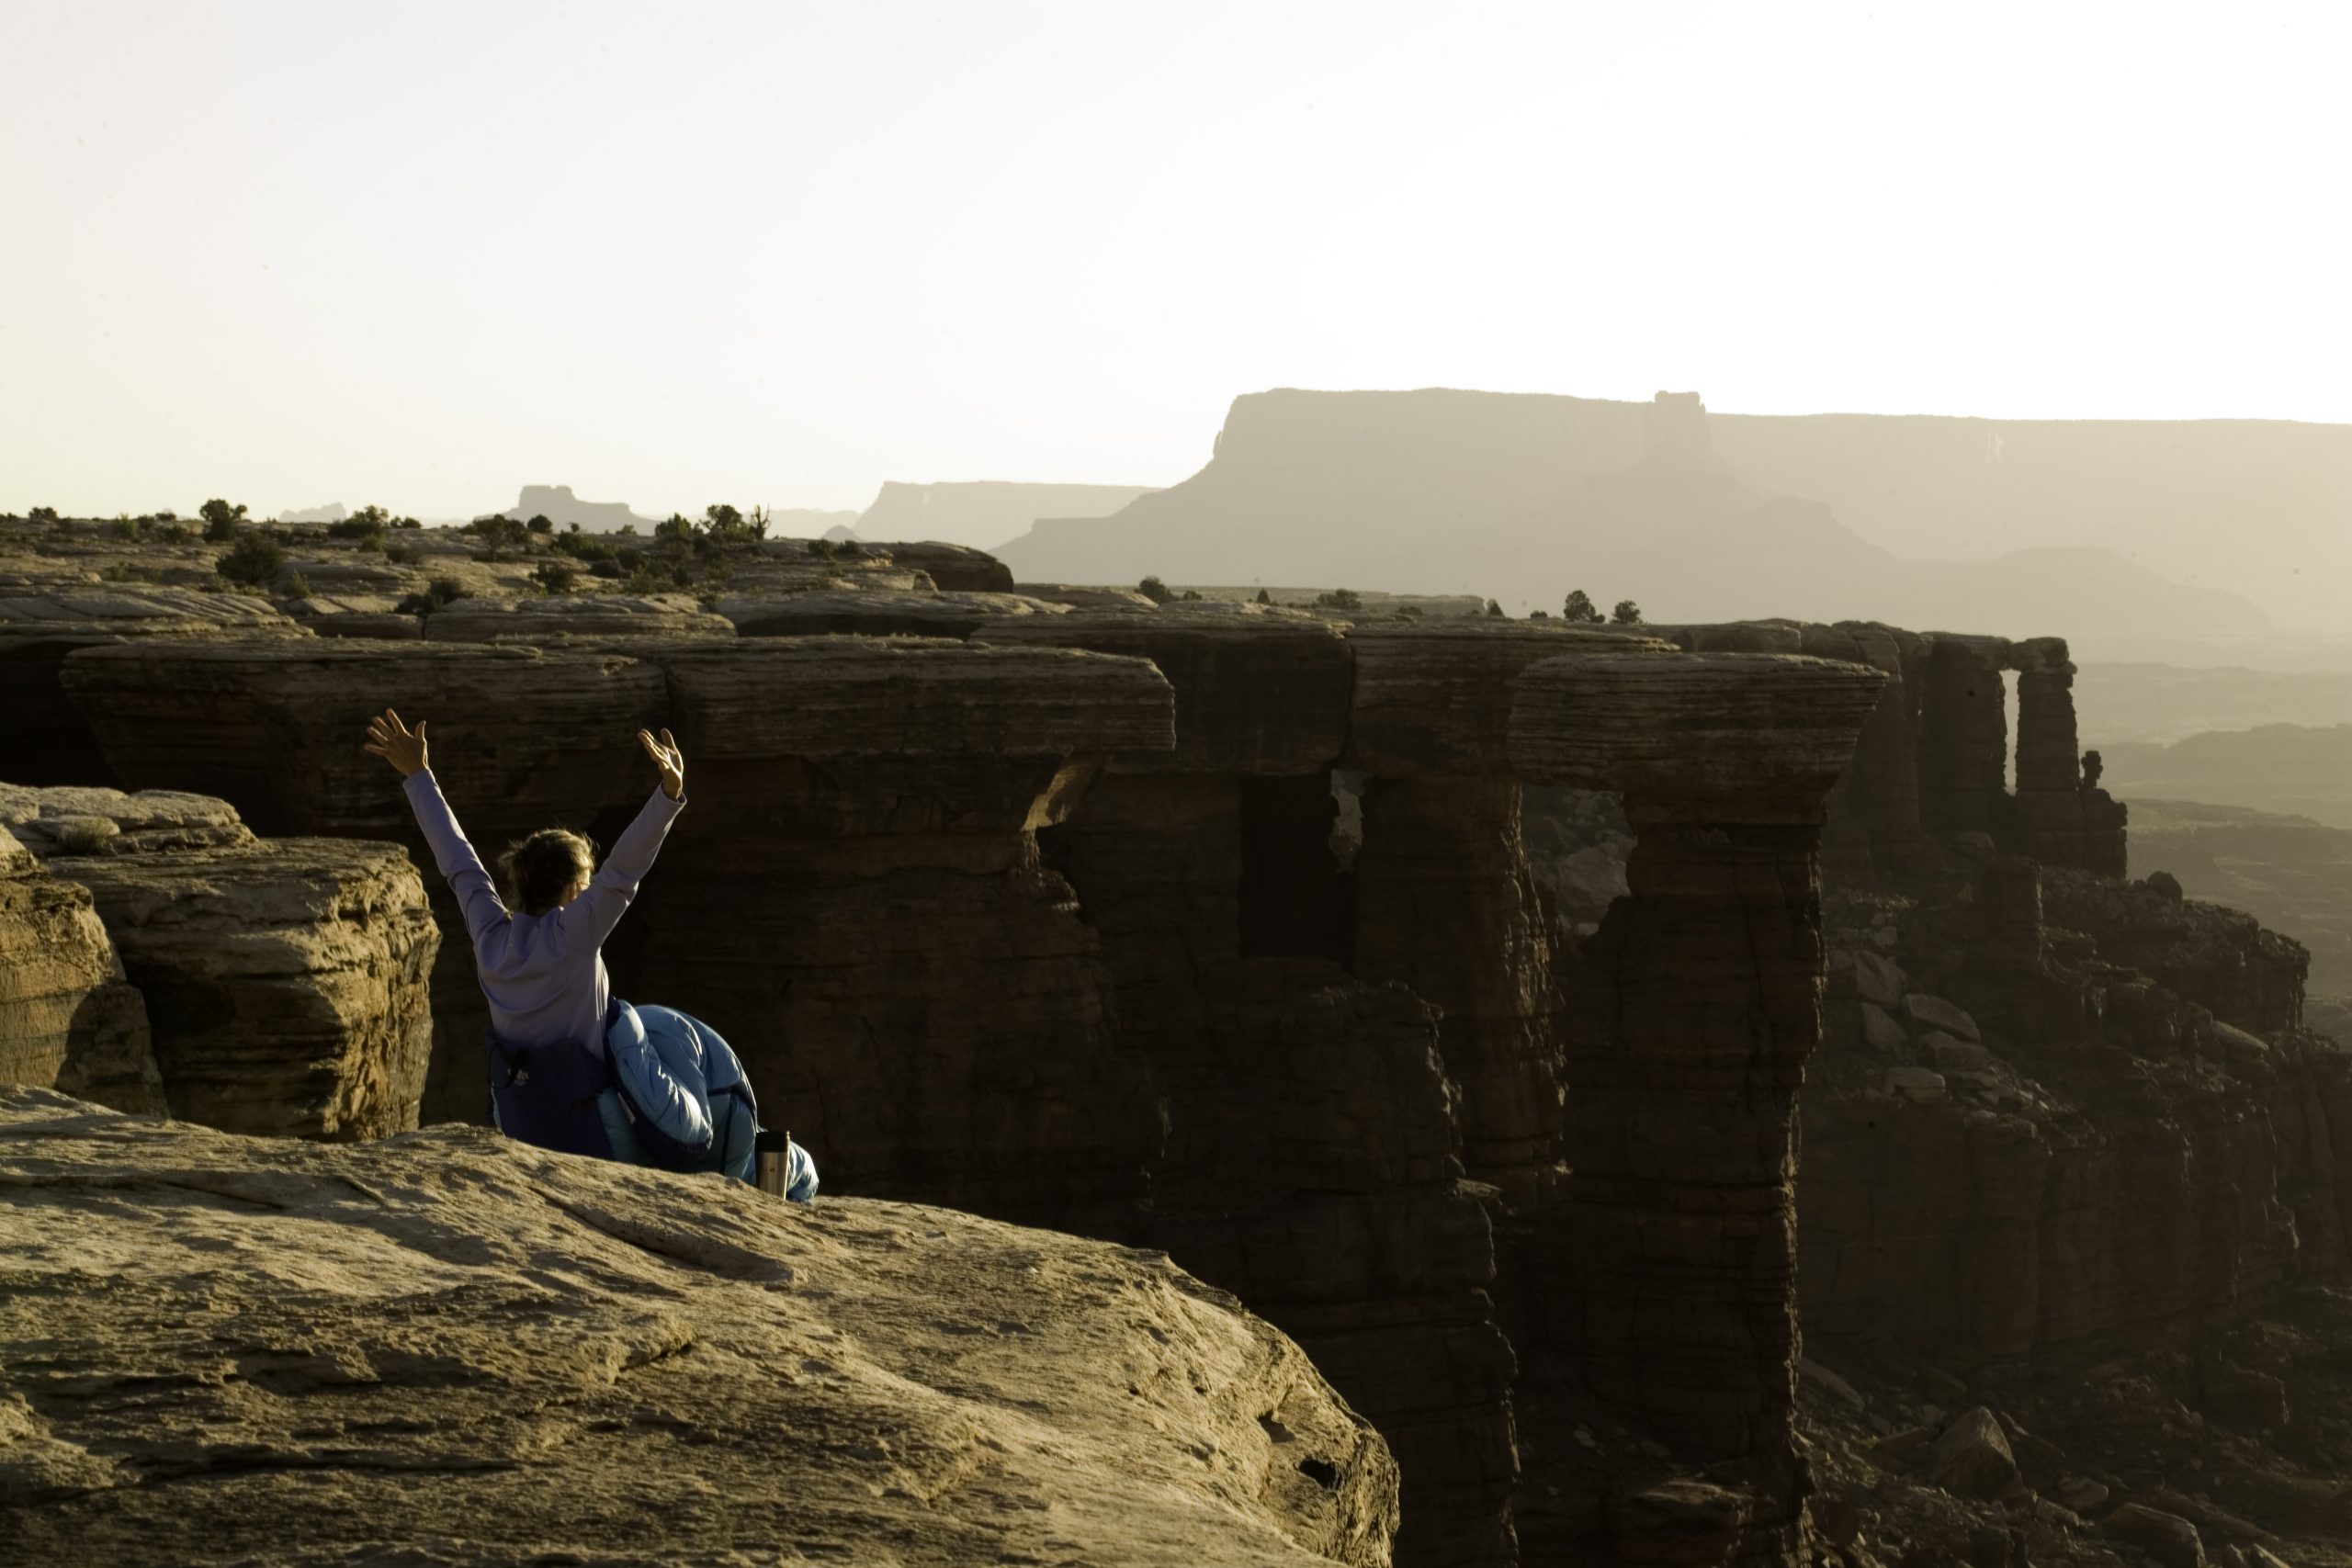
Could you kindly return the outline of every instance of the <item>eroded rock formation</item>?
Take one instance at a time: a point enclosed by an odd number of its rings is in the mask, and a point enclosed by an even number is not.
[[[433,1038],[428,978],[440,941],[419,877],[400,845],[344,840],[257,840],[224,801],[183,794],[0,786],[0,822],[42,860],[41,875],[20,878],[22,895],[47,911],[45,953],[16,982],[45,989],[49,972],[114,968],[75,1009],[77,1040],[52,1073],[9,1071],[8,1080],[53,1085],[129,1111],[162,1111],[231,1131],[347,1140],[379,1137],[416,1126]],[[96,955],[85,937],[98,926]],[[75,906],[96,919],[71,918]]]
[[[125,1120],[42,1091],[0,1089],[1,1344],[0,1537],[12,1561],[330,1562],[391,1551],[447,1562],[749,1561],[743,1551],[945,1565],[1018,1559],[1179,1564],[1385,1564],[1396,1516],[1395,1466],[1385,1446],[1284,1337],[1159,1256],[935,1209],[848,1198],[805,1209],[718,1179],[673,1177],[541,1152],[474,1128],[449,1127],[356,1148],[241,1139],[182,1124]]]
[[[120,960],[85,887],[49,874],[4,825],[0,825],[0,1082],[51,1087],[127,1111],[150,1114],[164,1108],[142,997],[125,981]]]

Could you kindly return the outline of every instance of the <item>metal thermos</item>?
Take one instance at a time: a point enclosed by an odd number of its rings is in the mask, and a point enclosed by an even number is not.
[[[763,1129],[755,1140],[758,1186],[762,1191],[782,1198],[786,1190],[790,1168],[791,1134],[788,1130],[777,1131]]]

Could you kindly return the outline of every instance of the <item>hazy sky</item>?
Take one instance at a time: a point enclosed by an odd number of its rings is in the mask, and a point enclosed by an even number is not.
[[[0,510],[142,511],[228,493],[263,513],[334,500],[443,516],[505,505],[526,480],[660,511],[718,500],[858,507],[885,478],[1173,482],[1199,467],[1233,394],[1273,386],[1487,388],[1645,399],[1658,387],[1701,389],[1715,409],[2352,420],[2341,195],[2349,8],[1790,5],[1071,4],[148,4],[0,2]]]

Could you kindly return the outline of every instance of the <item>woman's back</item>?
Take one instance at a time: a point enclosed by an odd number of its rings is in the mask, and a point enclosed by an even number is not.
[[[659,742],[641,730],[639,738],[662,772],[662,782],[602,864],[552,908],[539,912],[512,912],[455,817],[425,761],[423,722],[411,736],[390,711],[371,727],[370,751],[385,756],[405,773],[404,792],[466,921],[494,1033],[505,1043],[527,1048],[570,1043],[599,1049],[610,987],[600,948],[629,905],[683,805],[683,761],[666,730]]]

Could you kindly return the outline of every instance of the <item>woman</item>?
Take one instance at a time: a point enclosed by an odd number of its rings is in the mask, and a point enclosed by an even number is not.
[[[738,1059],[717,1032],[673,1009],[630,1007],[613,998],[600,948],[628,907],[684,804],[684,758],[670,732],[638,731],[638,740],[660,771],[660,784],[598,869],[589,840],[565,829],[545,829],[513,845],[499,859],[503,898],[437,787],[428,764],[425,720],[410,731],[393,709],[369,721],[366,750],[399,770],[417,821],[460,903],[490,1011],[493,1118],[508,1134],[544,1147],[684,1169],[721,1169],[752,1180],[756,1117]],[[803,1201],[814,1194],[817,1176],[804,1150],[789,1146],[787,1194]]]
[[[602,1034],[609,1000],[609,979],[600,949],[630,903],[684,803],[684,757],[666,728],[658,739],[641,728],[637,739],[661,772],[660,784],[599,869],[594,866],[594,847],[583,836],[562,829],[543,829],[507,849],[499,865],[516,912],[500,894],[459,826],[429,769],[424,720],[412,732],[390,708],[369,722],[367,752],[383,758],[401,773],[418,823],[458,901],[474,950],[494,1034],[502,1044],[525,1050],[592,1041]]]

